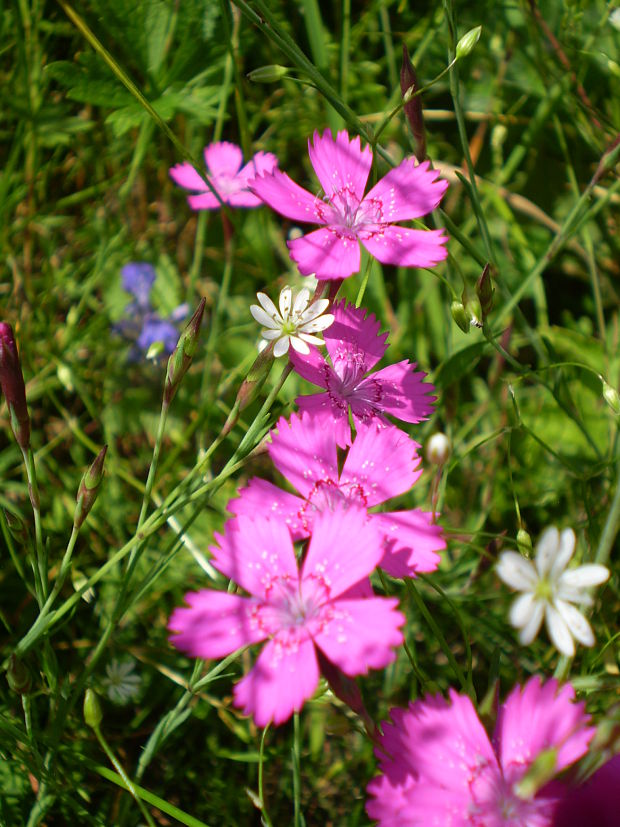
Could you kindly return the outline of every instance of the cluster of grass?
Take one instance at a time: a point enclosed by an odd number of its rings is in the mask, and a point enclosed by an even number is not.
[[[206,143],[224,138],[242,145],[246,158],[260,148],[274,153],[294,181],[312,181],[305,145],[315,129],[346,129],[368,141],[398,103],[401,44],[406,43],[423,85],[445,70],[460,35],[482,23],[482,36],[473,51],[423,93],[429,158],[452,184],[432,221],[448,229],[450,258],[432,272],[385,267],[363,260],[369,278],[363,302],[390,332],[391,362],[410,357],[431,374],[439,399],[432,420],[409,428],[418,443],[440,430],[451,438],[452,456],[440,470],[429,466],[402,508],[437,501],[449,546],[438,571],[407,586],[389,582],[409,618],[405,631],[413,664],[402,651],[393,667],[361,681],[366,703],[376,721],[414,697],[455,686],[483,703],[534,673],[572,679],[601,728],[601,752],[618,740],[618,580],[613,575],[592,615],[598,644],[570,661],[559,657],[545,636],[521,649],[506,618],[510,597],[492,570],[501,546],[514,548],[519,528],[536,537],[549,523],[576,529],[580,560],[611,561],[620,519],[618,412],[619,267],[617,138],[620,122],[620,22],[605,2],[479,3],[467,11],[436,3],[227,0],[86,0],[19,0],[0,9],[0,218],[2,319],[14,325],[25,375],[41,504],[41,531],[52,590],[69,540],[79,480],[102,446],[108,445],[105,481],[75,544],[70,571],[44,626],[18,649],[22,693],[0,684],[0,825],[20,825],[246,824],[366,824],[363,789],[375,771],[371,743],[353,714],[330,694],[320,694],[290,724],[263,734],[231,706],[231,686],[248,665],[248,653],[223,663],[192,663],[169,646],[165,623],[187,590],[209,584],[208,547],[226,519],[226,503],[250,475],[271,475],[270,463],[250,450],[307,386],[292,374],[280,388],[281,363],[227,438],[214,445],[256,352],[258,330],[248,311],[257,289],[274,297],[285,283],[301,286],[284,243],[291,228],[266,209],[193,214],[167,174],[170,166],[188,158],[199,159]],[[206,296],[206,320],[199,348],[169,411],[154,486],[145,487],[158,429],[165,360],[128,361],[129,344],[114,330],[128,302],[119,271],[129,261],[149,261],[158,270],[153,302],[161,315]],[[40,616],[29,563],[34,542],[14,528],[33,522],[26,476],[5,407],[0,408],[2,537],[0,641],[4,666]],[[487,261],[495,284],[494,303],[483,328],[463,332],[452,319],[451,304],[470,296]],[[381,131],[373,174],[380,175],[414,148],[401,110]],[[125,705],[110,690],[109,674],[120,664],[132,663],[138,690]],[[85,724],[81,707],[87,687],[97,691],[104,716],[97,732]],[[276,63],[288,70],[272,83],[252,83],[247,72]],[[141,787],[147,817],[124,788],[120,770]],[[343,294],[355,301],[362,276],[345,283]],[[147,521],[139,520],[146,490]]]

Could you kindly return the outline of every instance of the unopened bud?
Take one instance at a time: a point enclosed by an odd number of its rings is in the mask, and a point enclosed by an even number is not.
[[[23,661],[13,654],[9,658],[9,664],[7,670],[7,681],[11,690],[20,695],[26,695],[30,693],[32,685],[32,677],[30,671]]]
[[[464,35],[459,40],[456,47],[456,59],[459,60],[465,57],[472,51],[479,39],[482,31],[482,26],[480,25],[470,30]]]
[[[174,397],[182,379],[189,367],[197,349],[200,329],[206,302],[203,298],[185,329],[182,333],[175,349],[168,361],[164,392],[164,404],[169,405]]]
[[[406,45],[403,43],[403,57],[400,74],[400,81],[401,93],[405,102],[403,108],[414,138],[416,147],[415,154],[418,161],[422,162],[426,156],[426,141],[421,96],[414,94],[418,88],[418,83],[415,69],[410,59]]]
[[[22,520],[20,516],[7,509],[3,509],[5,519],[10,533],[14,540],[21,545],[26,546],[29,544],[29,534],[28,525]]]
[[[433,464],[441,466],[447,461],[451,453],[451,446],[449,438],[443,433],[437,432],[431,436],[426,445],[426,450],[425,454],[428,461]]]
[[[467,313],[463,304],[464,303],[454,300],[451,305],[451,314],[455,322],[464,333],[469,333],[470,327],[470,317]]]
[[[102,711],[96,694],[90,687],[85,693],[83,707],[83,713],[85,722],[90,728],[97,729],[102,719]]]
[[[0,322],[0,387],[6,399],[9,412],[10,425],[16,440],[22,450],[26,450],[30,443],[30,421],[26,401],[25,386],[19,356],[11,324]]]
[[[493,305],[493,301],[494,289],[490,273],[490,266],[487,262],[476,284],[476,294],[479,300],[484,319],[490,312]]]
[[[615,414],[620,414],[620,397],[616,389],[610,385],[601,377],[604,398]]]
[[[77,498],[77,502],[74,514],[74,524],[76,529],[80,528],[95,502],[98,495],[103,477],[104,463],[107,450],[107,444],[101,450],[89,468],[82,477],[78,491]]]
[[[278,64],[272,64],[259,67],[247,73],[247,77],[250,81],[260,83],[270,83],[279,81],[289,73],[289,68]]]
[[[241,386],[237,395],[237,399],[239,403],[240,412],[255,400],[268,376],[274,361],[273,350],[271,342],[270,345],[263,349],[258,355],[250,369]]]
[[[557,760],[558,756],[556,748],[547,748],[539,753],[530,765],[527,771],[514,787],[516,795],[523,800],[531,800],[541,788],[545,786],[558,773]]]
[[[520,528],[517,534],[517,546],[520,552],[527,558],[531,558],[533,550],[532,540],[530,535],[524,528]]]
[[[470,324],[478,328],[483,328],[483,317],[481,304],[477,296],[468,298],[465,304],[465,310],[470,320]]]

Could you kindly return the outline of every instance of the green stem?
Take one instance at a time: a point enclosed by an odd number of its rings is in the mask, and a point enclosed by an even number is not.
[[[294,729],[292,755],[293,781],[294,815],[294,827],[302,827],[302,823],[300,801],[301,786],[300,771],[300,757],[301,747],[300,724],[299,713],[295,711],[293,721],[294,725]]]
[[[26,449],[22,449],[22,453],[26,469],[28,482],[30,499],[33,511],[35,530],[35,555],[40,591],[40,597],[44,601],[47,596],[48,583],[47,570],[47,555],[43,543],[39,492],[33,451],[30,445]]]

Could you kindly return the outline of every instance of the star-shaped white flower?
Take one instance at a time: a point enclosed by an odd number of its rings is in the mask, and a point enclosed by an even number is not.
[[[583,565],[570,570],[565,570],[574,552],[576,539],[572,529],[565,529],[561,533],[554,527],[548,527],[537,542],[535,561],[530,561],[514,550],[501,553],[496,573],[508,586],[523,593],[512,604],[509,617],[511,624],[519,629],[519,640],[524,645],[528,645],[535,639],[544,618],[549,636],[555,647],[564,655],[571,657],[575,654],[574,639],[585,646],[592,646],[595,640],[591,625],[573,603],[591,607],[594,599],[584,590],[604,583],[611,573],[605,566],[596,564]]]
[[[123,705],[132,700],[135,700],[140,693],[141,687],[141,679],[139,675],[135,674],[134,669],[135,664],[132,660],[124,659],[119,660],[115,658],[106,666],[106,675],[101,681],[102,686],[104,687],[110,700],[119,705]]]
[[[261,331],[262,339],[258,349],[263,350],[271,341],[275,341],[274,356],[279,357],[288,352],[290,344],[300,354],[309,354],[309,343],[318,346],[324,344],[322,339],[312,335],[329,327],[334,319],[333,314],[324,313],[330,302],[326,299],[319,299],[310,305],[310,292],[306,287],[299,291],[294,299],[292,289],[286,285],[280,292],[279,303],[279,310],[268,296],[261,292],[256,294],[261,306],[251,305],[250,310],[255,320],[265,328]]]

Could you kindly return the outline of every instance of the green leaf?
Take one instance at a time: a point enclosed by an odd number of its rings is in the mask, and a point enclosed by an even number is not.
[[[472,372],[485,351],[490,347],[486,341],[480,341],[464,348],[451,356],[439,366],[434,376],[433,381],[437,388],[444,389],[457,380]]]

